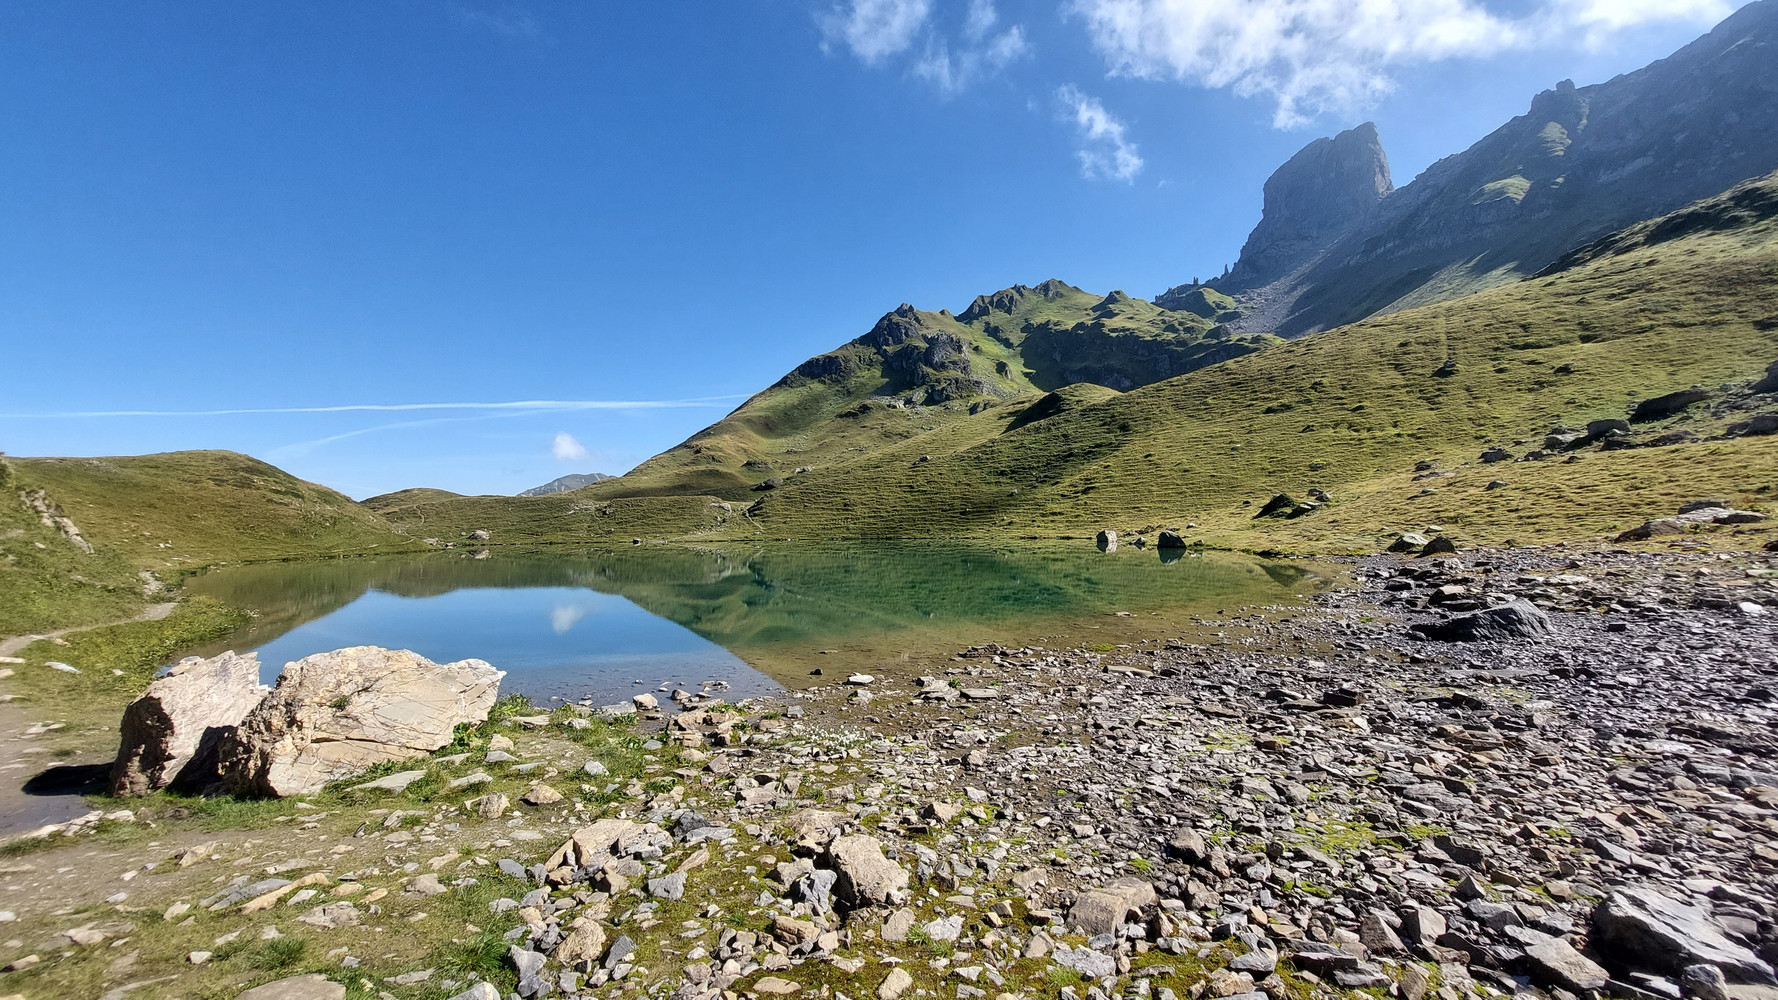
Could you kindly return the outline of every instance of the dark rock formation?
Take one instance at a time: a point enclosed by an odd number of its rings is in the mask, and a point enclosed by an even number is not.
[[[1543,637],[1551,632],[1550,618],[1535,606],[1524,600],[1516,599],[1500,606],[1458,616],[1439,622],[1416,624],[1410,630],[1429,639],[1450,642],[1497,641]]]
[[[1778,168],[1778,77],[1769,70],[1778,59],[1778,0],[1756,0],[1669,57],[1596,86],[1578,87],[1568,80],[1534,97],[1527,111],[1462,152],[1439,161],[1366,212],[1359,211],[1365,190],[1359,155],[1337,155],[1338,138],[1305,148],[1267,183],[1265,214],[1229,275],[1211,284],[1236,298],[1244,310],[1236,328],[1299,336],[1382,312],[1452,298],[1537,272],[1570,250],[1643,220],[1653,219]],[[1309,205],[1318,195],[1329,203],[1323,211]]]
[[[1329,138],[1319,138],[1308,144],[1271,175],[1265,183],[1262,218],[1243,246],[1239,263],[1230,277],[1234,282],[1256,284],[1288,274],[1368,217],[1381,201],[1394,190],[1385,153],[1374,124],[1368,122]]]

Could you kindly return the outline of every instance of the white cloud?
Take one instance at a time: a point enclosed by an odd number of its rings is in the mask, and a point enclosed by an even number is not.
[[[822,50],[830,52],[842,46],[867,65],[879,65],[923,42],[922,53],[907,67],[913,75],[929,82],[946,96],[958,93],[982,79],[994,75],[1030,52],[1023,27],[1017,24],[995,35],[994,31],[1000,17],[992,0],[970,0],[964,13],[960,42],[953,44],[939,27],[932,26],[933,0],[847,0],[816,16],[823,35]]]
[[[1244,97],[1269,97],[1275,102],[1274,125],[1289,128],[1324,112],[1349,113],[1373,102],[1392,88],[1391,69],[1403,65],[1486,55],[1506,49],[1548,45],[1578,37],[1597,46],[1613,31],[1654,22],[1721,18],[1729,11],[1727,0],[1543,0],[1542,6],[1521,17],[1501,17],[1473,0],[1071,0],[1066,10],[1081,18],[1111,74],[1146,79],[1169,79],[1230,90]]]
[[[984,39],[998,21],[998,13],[992,0],[971,0],[965,20],[964,37],[971,42],[979,42]]]
[[[1135,144],[1127,140],[1125,125],[1108,112],[1098,99],[1085,95],[1073,86],[1063,86],[1056,91],[1066,116],[1077,125],[1082,145],[1077,151],[1083,176],[1089,179],[1113,179],[1129,182],[1143,169],[1144,163]]]
[[[824,48],[843,43],[858,58],[869,65],[908,49],[925,23],[931,11],[931,0],[847,0],[819,18],[824,38]]]
[[[577,439],[567,432],[563,431],[556,434],[552,446],[552,453],[557,460],[567,462],[580,460],[587,457],[588,451]]]
[[[1589,46],[1595,47],[1608,43],[1612,33],[1652,23],[1673,22],[1714,23],[1728,16],[1736,6],[1724,0],[1553,0],[1546,17],[1555,24],[1580,31]]]
[[[1015,26],[979,47],[961,49],[954,55],[943,39],[931,41],[925,55],[911,68],[914,74],[930,82],[946,95],[955,94],[965,89],[982,77],[998,73],[1011,63],[1029,53],[1022,27]]]

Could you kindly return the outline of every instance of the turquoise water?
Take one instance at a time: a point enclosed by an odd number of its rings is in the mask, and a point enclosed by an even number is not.
[[[1292,603],[1323,584],[1313,567],[1225,554],[1096,550],[1090,545],[985,545],[926,543],[846,544],[703,548],[656,546],[608,550],[477,553],[450,551],[407,556],[227,567],[196,577],[188,589],[254,612],[255,622],[211,649],[258,650],[269,683],[287,661],[343,646],[365,644],[411,649],[436,661],[480,657],[509,672],[502,689],[532,696],[609,701],[659,687],[716,685],[731,700],[809,683],[816,670],[826,677],[946,656],[976,642],[1108,644],[1175,634],[1188,617],[1258,603]]]

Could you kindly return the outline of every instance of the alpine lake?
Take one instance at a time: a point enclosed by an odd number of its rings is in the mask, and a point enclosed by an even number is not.
[[[1074,646],[1110,650],[1118,644],[1181,635],[1197,620],[1256,606],[1294,605],[1328,584],[1332,572],[1314,564],[1211,551],[1120,548],[1102,552],[1089,542],[1002,545],[906,542],[687,547],[663,545],[578,550],[448,550],[414,555],[222,566],[187,581],[188,593],[211,596],[255,615],[245,628],[195,653],[257,650],[268,685],[286,663],[310,654],[358,644],[410,649],[438,662],[478,657],[507,672],[502,693],[522,693],[538,703],[563,700],[602,705],[676,687],[734,700],[842,680],[854,672],[898,674],[921,668],[976,644]]]

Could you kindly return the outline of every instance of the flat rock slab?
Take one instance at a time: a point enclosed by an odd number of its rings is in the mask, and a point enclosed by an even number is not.
[[[250,989],[238,995],[237,1000],[343,1000],[346,994],[346,986],[331,981],[318,974],[309,974],[279,980]]]
[[[351,790],[382,790],[394,793],[400,793],[413,783],[426,775],[426,770],[408,770],[394,773],[375,780],[352,786]]]

